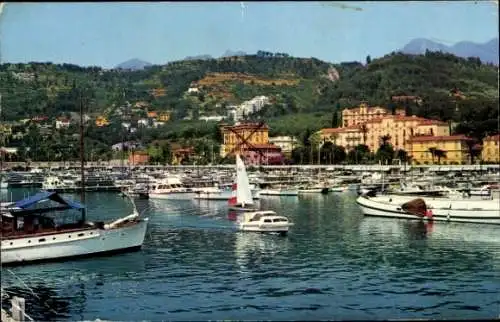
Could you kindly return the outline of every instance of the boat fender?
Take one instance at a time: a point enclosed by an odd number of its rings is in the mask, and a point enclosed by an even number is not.
[[[448,212],[447,217],[447,221],[450,221],[450,215]]]

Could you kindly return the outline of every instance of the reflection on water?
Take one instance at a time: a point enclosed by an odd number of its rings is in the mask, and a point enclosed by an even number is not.
[[[364,217],[355,202],[356,194],[337,194],[261,198],[260,207],[286,215],[295,223],[287,237],[238,232],[233,220],[237,215],[228,211],[227,201],[136,200],[137,206],[151,219],[142,251],[118,256],[13,268],[13,272],[31,287],[45,287],[62,315],[43,316],[41,300],[30,311],[41,320],[62,319],[161,320],[256,319],[283,320],[425,318],[491,318],[499,315],[500,271],[500,242],[497,226],[437,223]],[[87,195],[94,216],[115,218],[130,210],[130,205],[115,193]],[[2,286],[14,292],[20,292],[21,283],[2,269]]]
[[[235,247],[235,255],[236,261],[242,272],[249,272],[256,268],[260,264],[267,261],[268,259],[277,260],[281,259],[282,260],[286,260],[289,242],[288,238],[282,236],[240,232],[236,234]]]

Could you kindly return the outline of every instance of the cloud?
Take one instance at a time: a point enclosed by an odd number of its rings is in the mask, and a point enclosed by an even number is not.
[[[360,7],[357,7],[336,2],[322,2],[322,5],[325,6],[336,7],[336,8],[352,10],[358,11],[362,11],[364,10]]]

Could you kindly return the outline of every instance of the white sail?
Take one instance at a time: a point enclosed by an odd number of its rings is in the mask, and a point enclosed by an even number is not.
[[[249,205],[253,205],[253,200],[250,186],[244,163],[238,154],[236,156],[236,165],[237,169],[236,182],[237,183],[236,188],[236,198],[237,204],[241,204],[242,206]]]

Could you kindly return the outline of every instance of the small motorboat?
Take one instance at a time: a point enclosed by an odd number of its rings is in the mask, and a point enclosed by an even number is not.
[[[242,231],[254,232],[269,233],[278,233],[282,235],[286,235],[290,227],[294,225],[293,223],[289,221],[287,217],[279,215],[276,212],[268,210],[261,211],[249,212],[242,214],[242,219],[239,223],[239,229]]]

